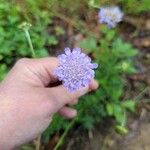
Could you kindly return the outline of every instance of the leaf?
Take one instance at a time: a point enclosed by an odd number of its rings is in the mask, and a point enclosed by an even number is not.
[[[86,49],[84,50],[88,53],[90,53],[97,50],[97,42],[95,38],[90,38],[86,39],[80,42],[80,47],[84,49]]]
[[[136,105],[135,101],[131,100],[127,100],[122,102],[122,106],[129,110],[133,112],[135,111],[135,107]]]
[[[106,40],[110,41],[114,38],[116,33],[115,32],[114,30],[109,30],[109,31],[106,35]]]
[[[122,123],[124,120],[124,115],[122,107],[118,104],[114,104],[114,115],[116,119],[116,120],[119,124],[123,124]]]
[[[107,111],[110,116],[113,115],[113,105],[110,103],[109,102],[106,106]]]
[[[133,48],[131,44],[129,43],[124,42],[121,38],[117,38],[117,40],[116,38],[113,44],[113,51],[115,55],[115,56],[123,58],[124,57],[132,57],[136,55],[137,55],[138,52],[137,49]]]
[[[36,50],[35,52],[37,57],[47,57],[49,55],[47,50],[43,48],[43,49]]]
[[[55,36],[51,36],[48,38],[48,42],[46,42],[50,45],[57,45],[58,43],[58,41]]]
[[[0,82],[3,78],[4,79],[5,76],[7,72],[7,68],[6,64],[0,64]]]
[[[117,126],[116,124],[115,129],[119,134],[124,135],[128,133],[128,129],[122,126],[118,125]]]
[[[88,2],[89,6],[96,8],[100,8],[100,1],[98,0],[89,0]]]

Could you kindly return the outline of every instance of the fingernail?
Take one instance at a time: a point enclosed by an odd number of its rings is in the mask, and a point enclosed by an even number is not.
[[[94,80],[95,84],[95,87],[93,88],[97,89],[99,86],[99,85],[98,81]]]
[[[77,115],[77,111],[76,110],[72,110],[71,115],[71,116],[75,117]]]
[[[90,85],[90,89],[92,90],[96,90],[99,86],[98,82],[96,80],[92,80],[91,84]]]

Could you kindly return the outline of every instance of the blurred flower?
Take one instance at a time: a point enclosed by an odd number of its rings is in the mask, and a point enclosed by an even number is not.
[[[68,90],[72,92],[79,89],[79,88],[87,86],[91,81],[94,78],[95,74],[94,70],[91,70],[96,68],[99,66],[95,63],[91,63],[91,61],[90,57],[89,57],[83,53],[81,53],[81,49],[79,48],[74,48],[71,52],[70,48],[65,48],[65,54],[62,54],[58,56],[59,62],[60,63],[58,67],[58,68],[55,69],[54,73],[58,78],[59,80],[63,82],[63,84]]]
[[[29,30],[30,29],[32,25],[31,24],[27,22],[24,22],[20,24],[19,27],[21,29],[25,30]]]
[[[119,24],[120,20],[121,22],[124,14],[120,9],[118,6],[112,6],[110,7],[104,7],[100,8],[99,14],[98,15],[99,19],[99,23],[106,23],[109,28],[112,28],[116,26],[118,22]]]

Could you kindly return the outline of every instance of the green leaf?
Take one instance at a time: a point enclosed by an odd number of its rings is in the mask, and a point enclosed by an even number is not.
[[[126,61],[122,61],[122,62],[117,64],[116,67],[116,68],[120,69],[121,73],[125,73],[130,74],[136,73],[137,71],[133,65],[133,62],[130,60],[124,60]]]
[[[48,42],[46,42],[50,45],[57,45],[58,43],[58,41],[55,36],[51,36],[48,38]]]
[[[128,129],[123,126],[117,125],[116,124],[115,129],[119,134],[124,135],[128,133]]]
[[[3,78],[4,79],[5,76],[7,72],[7,68],[6,64],[0,64],[0,82]]]
[[[135,107],[136,105],[135,101],[131,100],[127,100],[122,102],[122,106],[127,109],[128,109],[133,112],[135,111]]]
[[[112,104],[110,103],[109,102],[106,106],[107,111],[110,116],[113,115],[113,109],[114,109]]]
[[[61,27],[60,26],[56,26],[55,29],[56,34],[57,36],[64,35],[65,34],[65,30]]]
[[[109,30],[109,31],[106,35],[106,40],[110,41],[113,40],[114,36],[115,38],[116,32],[113,30]]]
[[[100,1],[98,0],[89,0],[88,2],[89,6],[96,8],[100,8]]]
[[[122,107],[118,104],[114,104],[114,115],[116,119],[116,120],[119,124],[123,124],[121,123],[124,122],[124,113]]]
[[[35,52],[37,57],[47,57],[49,55],[47,50],[43,48],[43,49],[36,50]]]
[[[84,49],[85,49],[86,52],[89,53],[93,52],[97,50],[97,42],[95,38],[90,38],[86,39],[80,42],[80,47]]]

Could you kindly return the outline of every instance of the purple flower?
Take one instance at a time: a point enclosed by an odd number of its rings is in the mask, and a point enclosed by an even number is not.
[[[118,6],[112,6],[110,7],[104,7],[100,8],[100,10],[98,15],[99,19],[99,23],[106,23],[109,28],[114,28],[117,24],[118,23],[121,21],[122,21],[122,19],[124,15],[124,14],[120,9]]]
[[[87,86],[91,81],[94,78],[95,74],[94,70],[91,69],[95,69],[99,66],[95,63],[91,63],[91,61],[90,57],[89,57],[83,53],[81,53],[81,49],[79,48],[74,48],[71,52],[70,48],[65,48],[65,54],[62,54],[58,56],[59,62],[59,66],[55,69],[54,73],[59,80],[63,82],[63,84],[68,90],[72,92],[78,90],[79,88]]]

